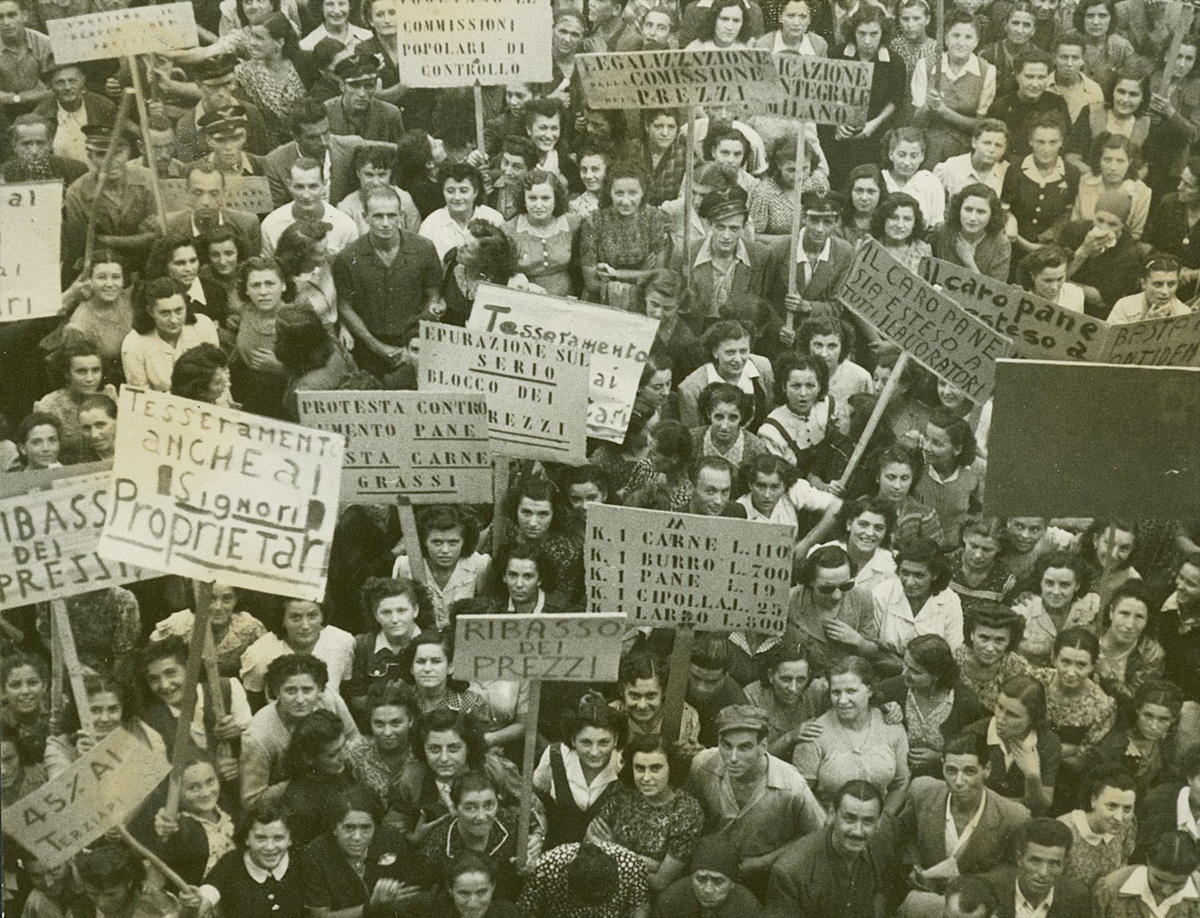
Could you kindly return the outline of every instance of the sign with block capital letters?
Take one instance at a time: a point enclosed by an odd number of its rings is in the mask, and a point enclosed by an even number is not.
[[[112,503],[100,544],[100,555],[162,572],[318,602],[324,597],[330,546],[338,511],[338,498],[345,440],[342,436],[169,394],[128,387],[121,389]]]
[[[587,511],[585,555],[588,603],[591,611],[624,613],[631,625],[665,627],[693,626],[699,629],[723,631],[743,630],[782,635],[786,629],[794,542],[789,526],[782,524],[592,504]]]
[[[0,185],[0,323],[54,316],[62,310],[60,263],[63,182],[53,182]]]
[[[2,816],[3,832],[35,856],[44,867],[53,868],[68,861],[106,832],[124,822],[169,774],[171,767],[163,749],[156,749],[123,727],[118,727],[62,773],[33,792],[4,808]]]
[[[454,673],[457,678],[470,681],[524,681],[536,679],[563,681],[616,682],[626,623],[624,615],[579,613],[563,614],[507,614],[463,615],[457,616],[454,656]]]
[[[394,0],[397,13],[398,65],[402,85],[421,88],[484,86],[521,82],[549,82],[552,78],[551,35],[553,16],[551,0]]]
[[[576,57],[576,65],[589,106],[595,109],[634,109],[679,107],[698,105],[747,105],[761,110],[783,98],[783,88],[772,56],[766,48],[721,50],[672,50],[581,54]]]
[[[582,350],[547,341],[525,340],[422,321],[418,387],[421,392],[464,392],[487,397],[489,435],[494,453],[509,457],[581,465],[586,459],[586,416],[590,354]]]
[[[783,86],[783,96],[770,104],[769,111],[774,116],[791,118],[818,124],[860,126],[866,123],[869,104],[873,69],[873,63],[790,54],[777,54],[775,60]]]
[[[73,63],[196,47],[199,42],[193,7],[189,1],[168,4],[114,9],[52,20],[47,23],[47,30],[53,47],[56,64]]]
[[[403,391],[359,391],[297,392],[299,420],[306,426],[346,436],[341,495],[343,502],[393,504],[402,496],[414,504],[441,503],[489,503],[492,499],[492,457],[489,446],[487,405],[484,396]]]

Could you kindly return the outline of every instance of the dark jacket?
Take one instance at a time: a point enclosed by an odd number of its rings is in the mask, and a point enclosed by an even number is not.
[[[1094,913],[1090,892],[1084,884],[1064,875],[1053,884],[1053,900],[1047,918],[1090,918]],[[995,890],[999,899],[999,906],[995,914],[996,918],[1015,918],[1015,885],[1018,871],[1015,866],[1005,865],[984,874],[984,878]]]

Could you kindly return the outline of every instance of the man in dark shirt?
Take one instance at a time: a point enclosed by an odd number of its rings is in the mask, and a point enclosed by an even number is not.
[[[878,788],[863,780],[850,780],[835,794],[830,821],[820,832],[798,839],[786,848],[772,867],[767,895],[767,915],[771,918],[879,918],[889,913],[885,907],[896,880],[899,861],[890,821],[882,814],[883,798]]]
[[[749,703],[743,689],[728,675],[728,650],[725,635],[716,633],[696,633],[691,656],[686,699],[698,712],[700,723],[699,741],[703,747],[715,747],[718,743],[717,716],[720,711],[732,705],[745,705]]]
[[[87,165],[69,158],[55,155],[51,152],[51,131],[49,123],[40,116],[32,113],[17,117],[8,133],[15,156],[0,165],[0,182],[28,182],[60,178],[66,187],[88,172]]]
[[[1017,59],[1014,65],[1014,74],[1017,86],[1015,93],[1007,93],[997,98],[988,111],[988,117],[1001,120],[1008,126],[1010,143],[1007,156],[1010,162],[1020,164],[1030,152],[1028,125],[1032,117],[1048,112],[1060,119],[1065,130],[1071,123],[1068,104],[1062,96],[1047,90],[1055,63],[1049,53],[1031,44]]]
[[[238,81],[233,71],[238,60],[232,55],[218,55],[193,66],[194,78],[202,100],[192,109],[185,112],[176,123],[176,141],[179,158],[185,161],[206,156],[210,151],[206,138],[200,127],[200,120],[204,115],[235,105],[243,106],[246,120],[246,133],[245,150],[256,155],[265,155],[269,150],[267,130],[261,112],[252,103],[237,99]]]
[[[340,317],[356,340],[355,356],[360,366],[380,377],[397,368],[403,356],[402,334],[425,310],[430,301],[438,297],[442,278],[442,267],[433,244],[426,239],[401,228],[401,205],[398,195],[389,186],[370,190],[363,204],[370,231],[338,253],[333,262],[333,275],[338,294]]]

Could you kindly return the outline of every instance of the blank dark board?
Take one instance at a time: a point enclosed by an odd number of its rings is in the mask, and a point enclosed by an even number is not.
[[[1003,359],[997,362],[992,423],[988,441],[986,512],[998,516],[1062,516],[1146,519],[1200,519],[1200,370]]]

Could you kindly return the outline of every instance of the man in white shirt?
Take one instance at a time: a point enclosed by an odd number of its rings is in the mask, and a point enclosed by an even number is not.
[[[992,188],[1000,196],[1009,163],[1004,158],[1007,149],[1009,132],[1006,124],[998,119],[985,118],[976,123],[971,142],[972,152],[951,157],[935,165],[933,174],[944,186],[948,201],[968,184],[981,183]]]
[[[110,124],[114,121],[116,109],[112,102],[101,96],[85,91],[85,78],[80,66],[73,64],[65,64],[49,70],[43,77],[55,96],[40,103],[36,112],[55,125],[51,151],[56,155],[87,163],[88,159],[83,127],[89,124]]]
[[[329,257],[333,256],[359,237],[359,231],[353,219],[328,203],[326,179],[321,162],[302,156],[291,165],[288,188],[293,200],[271,212],[262,222],[262,255],[271,256],[284,230],[299,220],[319,221],[329,223],[331,228],[327,236]]]
[[[819,490],[800,477],[789,485],[789,466],[776,456],[766,453],[754,458],[744,470],[751,490],[736,501],[745,508],[747,519],[789,525],[795,539],[798,532],[798,512],[822,513],[820,520],[796,543],[795,556],[802,558],[807,556],[808,550],[831,534],[842,502],[831,493]]]

